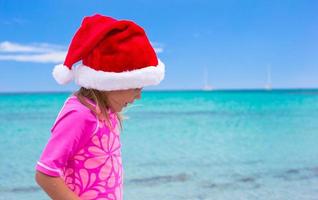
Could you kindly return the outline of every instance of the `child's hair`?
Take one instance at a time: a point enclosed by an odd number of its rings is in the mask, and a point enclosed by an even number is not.
[[[74,93],[82,104],[91,110],[94,114],[100,118],[104,119],[109,127],[112,128],[111,125],[109,117],[106,109],[110,109],[110,106],[108,100],[104,96],[101,91],[94,89],[89,89],[82,87],[79,90]],[[116,115],[119,120],[121,129],[122,129],[122,123],[123,117],[120,113],[116,112],[115,113]],[[84,98],[87,98],[96,103],[96,107],[100,108],[100,112],[92,105]]]

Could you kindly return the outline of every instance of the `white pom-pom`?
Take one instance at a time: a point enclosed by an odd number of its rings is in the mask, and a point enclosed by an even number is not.
[[[60,64],[55,66],[52,73],[54,78],[58,83],[63,85],[69,83],[72,79],[73,81],[73,71],[71,70],[66,66],[62,64]]]

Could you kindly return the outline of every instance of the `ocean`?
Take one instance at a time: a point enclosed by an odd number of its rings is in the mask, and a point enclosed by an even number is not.
[[[142,97],[124,111],[124,115],[130,117],[124,121],[121,137],[124,172],[124,200],[131,200],[318,200],[318,90],[275,90],[269,91],[253,90],[233,91],[143,91]],[[50,135],[50,129],[64,101],[71,93],[13,93],[0,95],[0,200],[42,200],[49,199],[44,192],[39,189],[34,180],[34,167]]]

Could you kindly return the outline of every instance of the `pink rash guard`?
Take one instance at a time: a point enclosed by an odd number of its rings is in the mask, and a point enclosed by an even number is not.
[[[51,136],[36,166],[36,170],[50,176],[60,176],[68,187],[78,195],[82,200],[122,200],[123,180],[123,173],[121,155],[120,132],[120,126],[116,114],[109,109],[108,112],[113,129],[111,129],[103,122],[99,121],[96,116],[73,95],[65,101],[64,105],[59,114],[51,130]],[[93,105],[96,106],[92,101],[88,101]]]

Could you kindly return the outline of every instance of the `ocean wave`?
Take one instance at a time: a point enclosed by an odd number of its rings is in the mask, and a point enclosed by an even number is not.
[[[184,173],[179,173],[181,174],[173,175],[156,176],[145,178],[141,178],[131,179],[127,181],[128,183],[137,184],[141,184],[150,186],[151,185],[167,183],[174,182],[185,182],[189,180],[190,178],[190,176],[188,174]]]
[[[28,193],[37,192],[41,190],[41,188],[37,186],[24,186],[26,187],[21,187],[5,188],[0,188],[0,193]]]

